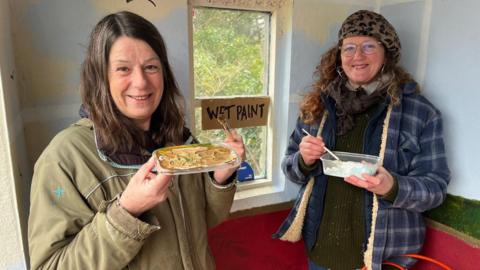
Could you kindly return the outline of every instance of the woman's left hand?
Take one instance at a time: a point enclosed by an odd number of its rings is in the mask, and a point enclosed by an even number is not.
[[[242,161],[245,160],[245,154],[246,156],[245,147],[243,142],[243,138],[234,130],[231,130],[230,134],[228,135],[224,141],[224,143],[228,145],[234,149],[240,157]],[[214,171],[214,179],[217,183],[221,185],[222,184],[238,169],[238,166],[233,168],[221,169]]]
[[[363,180],[355,176],[350,176],[344,178],[346,182],[351,184],[365,189],[378,195],[385,195],[390,191],[394,184],[393,176],[383,167],[378,167],[377,174],[373,176],[365,174],[361,176],[365,179]]]

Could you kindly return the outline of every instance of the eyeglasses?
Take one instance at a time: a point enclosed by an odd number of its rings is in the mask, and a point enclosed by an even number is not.
[[[375,54],[381,46],[381,42],[378,42],[366,41],[360,44],[360,45],[361,51],[363,54],[368,55]],[[349,43],[345,44],[344,44],[340,47],[341,53],[342,55],[346,57],[353,57],[355,54],[359,45],[359,44]]]

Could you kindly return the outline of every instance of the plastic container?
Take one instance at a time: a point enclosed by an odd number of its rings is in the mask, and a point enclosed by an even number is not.
[[[354,175],[362,179],[362,174],[374,175],[379,167],[379,157],[375,156],[362,154],[334,151],[333,153],[341,160],[337,160],[331,155],[328,152],[321,156],[321,162],[322,160],[324,174],[332,176],[341,177],[346,177]]]
[[[235,150],[225,144],[192,144],[188,145],[184,145],[161,148],[154,151],[152,155],[155,157],[157,164],[157,171],[161,173],[175,175],[197,173],[211,171],[218,169],[236,167],[240,165],[241,159]]]

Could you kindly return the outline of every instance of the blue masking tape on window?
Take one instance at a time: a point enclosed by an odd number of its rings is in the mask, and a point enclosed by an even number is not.
[[[254,180],[254,173],[252,168],[250,165],[250,164],[245,161],[243,161],[237,171],[237,178],[239,182]]]

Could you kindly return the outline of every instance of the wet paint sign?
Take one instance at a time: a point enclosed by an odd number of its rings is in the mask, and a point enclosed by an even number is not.
[[[233,98],[225,98],[203,99],[201,100],[202,120],[202,130],[217,129],[221,129],[222,127],[216,119],[221,115],[229,122],[231,127],[235,128],[261,126],[268,124],[268,113],[270,101],[270,97],[237,97]]]

